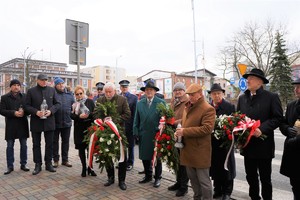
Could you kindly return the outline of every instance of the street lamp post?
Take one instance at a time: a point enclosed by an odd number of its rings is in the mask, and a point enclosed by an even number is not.
[[[118,59],[122,57],[122,55],[121,55],[117,57],[116,60],[116,67],[115,71],[116,69],[115,76],[115,83],[117,86],[118,82],[118,68],[117,70],[118,66]]]
[[[191,0],[192,5],[193,17],[193,24],[194,40],[194,54],[195,70],[195,83],[197,83],[197,59],[196,44],[196,36],[195,25],[195,21],[194,6],[194,0]]]
[[[23,80],[24,92],[26,92],[26,51],[30,48],[28,47],[24,50],[23,59],[24,63],[23,70],[23,74],[24,72],[23,76]]]

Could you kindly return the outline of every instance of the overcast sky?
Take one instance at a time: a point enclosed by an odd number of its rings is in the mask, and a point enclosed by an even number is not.
[[[76,69],[76,65],[69,65],[69,49],[65,42],[65,20],[69,19],[89,23],[89,46],[87,50],[87,67],[98,65],[107,65],[115,68],[118,59],[118,67],[126,68],[128,75],[135,75],[139,76],[155,69],[178,72],[194,70],[193,15],[191,0],[76,0],[29,0],[23,1],[9,0],[1,2],[0,13],[1,40],[0,45],[0,64],[16,57],[21,57],[28,46],[27,54],[34,51],[33,59],[43,59],[49,61],[67,63],[72,70]],[[289,33],[285,39],[289,42],[300,40],[300,28],[299,24],[300,14],[300,0],[234,0],[194,0],[194,8],[196,28],[197,54],[202,54],[204,45],[205,64],[206,68],[216,73],[215,68],[217,64],[216,60],[219,50],[232,35],[243,27],[246,22],[253,22],[264,23],[269,19],[276,23],[285,24]],[[198,61],[199,68],[203,67],[202,63]]]

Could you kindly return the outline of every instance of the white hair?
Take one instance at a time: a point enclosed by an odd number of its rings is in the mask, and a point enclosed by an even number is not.
[[[104,91],[108,88],[112,88],[113,90],[117,90],[116,89],[115,83],[114,85],[112,82],[108,82],[104,85],[103,90]]]

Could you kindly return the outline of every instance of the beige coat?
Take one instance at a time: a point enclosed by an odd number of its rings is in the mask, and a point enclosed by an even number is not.
[[[214,128],[215,118],[216,115],[215,110],[210,104],[206,102],[204,98],[202,98],[191,107],[187,106],[184,111],[182,120],[183,134],[183,140],[185,145],[180,154],[180,163],[185,166],[197,168],[209,168],[211,165],[211,135]]]

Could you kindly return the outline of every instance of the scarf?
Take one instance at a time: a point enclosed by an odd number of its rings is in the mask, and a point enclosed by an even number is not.
[[[89,109],[85,106],[85,102],[87,98],[84,98],[80,100],[77,100],[77,102],[73,103],[72,108],[72,113],[76,113],[74,114],[79,115],[82,113],[89,113]]]

